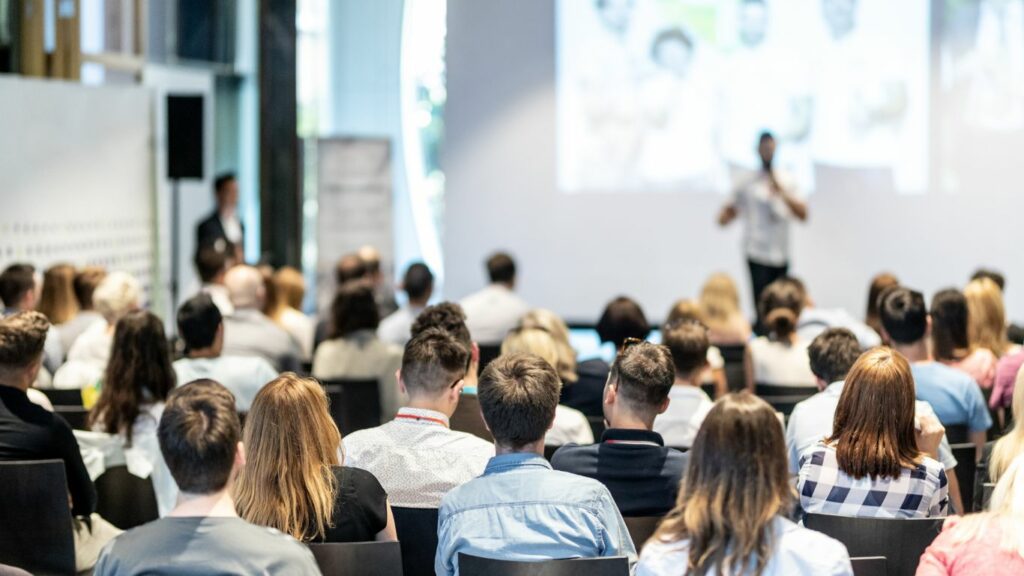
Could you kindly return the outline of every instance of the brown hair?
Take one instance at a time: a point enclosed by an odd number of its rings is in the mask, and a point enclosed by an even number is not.
[[[6,318],[0,318],[0,368],[19,369],[29,366],[40,359],[43,353],[46,336],[51,324],[44,315],[35,311],[24,311],[12,315]]]
[[[246,420],[244,442],[247,449],[247,461],[234,488],[234,496],[239,515],[248,522],[277,529],[301,541],[321,539],[332,525],[338,486],[332,467],[339,465],[338,457],[341,435],[329,412],[328,401],[323,389],[315,380],[298,376],[293,373],[284,373],[263,387],[256,395]]]
[[[866,308],[865,323],[877,332],[881,334],[883,328],[880,314],[881,300],[882,294],[888,289],[899,285],[899,281],[893,274],[887,273],[880,273],[873,278],[869,287],[867,307]]]
[[[624,348],[619,352],[610,369],[608,381],[609,385],[614,382],[619,395],[634,412],[649,414],[665,401],[674,383],[675,369],[668,347],[643,341],[632,344],[627,342]]]
[[[229,390],[213,380],[201,379],[180,386],[169,394],[158,428],[158,437],[162,455],[173,478],[182,492],[193,494],[211,494],[223,489],[229,481],[234,464],[237,446],[241,438],[241,426],[235,407],[235,398]]]
[[[357,283],[350,283],[339,288],[331,307],[331,323],[330,338],[344,338],[359,330],[376,330],[380,320],[379,311],[371,288],[365,284]]]
[[[836,445],[838,467],[852,478],[899,478],[902,468],[915,465],[921,455],[916,444],[914,419],[915,415],[915,387],[909,364],[904,357],[890,348],[878,347],[863,354],[853,366],[847,376],[835,415],[832,435],[826,442]]]
[[[688,565],[680,573],[718,573],[727,574],[743,572],[752,563],[755,575],[762,574],[770,559],[774,544],[771,523],[777,516],[788,514],[794,495],[788,474],[783,430],[772,408],[763,400],[746,392],[727,394],[715,404],[701,426],[690,452],[690,464],[681,483],[676,507],[670,511],[652,538],[667,543],[689,539]]]
[[[969,315],[967,301],[963,294],[957,289],[944,289],[935,294],[932,299],[930,313],[932,320],[932,328],[931,337],[934,355],[937,360],[944,361],[953,361],[961,359],[969,353],[971,348],[968,337]]]
[[[417,334],[408,341],[404,349],[401,366],[401,379],[411,394],[422,391],[430,395],[434,395],[450,389],[454,383],[466,375],[470,361],[470,353],[455,336],[441,328],[429,328]]]
[[[44,274],[41,297],[37,309],[49,319],[51,323],[57,325],[62,324],[70,320],[78,313],[79,307],[74,291],[75,269],[69,264],[57,264],[47,269]]]
[[[662,331],[662,339],[671,354],[676,374],[683,376],[689,375],[696,370],[703,370],[707,365],[707,354],[710,346],[706,328],[702,324],[692,321],[680,321],[667,324]]]
[[[791,279],[784,278],[775,281],[768,285],[762,293],[759,302],[759,310],[765,324],[777,339],[783,339],[792,335],[796,330],[798,319],[805,303],[805,293],[800,283]]]
[[[495,440],[496,444],[512,448],[518,448],[542,439],[553,422],[560,395],[561,383],[555,370],[549,363],[537,356],[530,354],[515,353],[503,355],[489,363],[481,375],[478,386],[478,395],[484,419]]]
[[[305,295],[305,281],[300,271],[292,267],[285,266],[272,273],[267,282],[267,299],[266,312],[267,316],[276,321],[280,321],[282,315],[286,309],[301,309],[303,299]]]
[[[90,266],[82,269],[77,272],[74,279],[73,284],[75,296],[80,310],[93,310],[93,292],[106,276],[106,269],[96,266]]]

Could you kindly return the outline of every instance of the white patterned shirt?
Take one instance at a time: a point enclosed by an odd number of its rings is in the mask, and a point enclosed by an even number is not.
[[[390,505],[397,507],[420,508],[439,508],[442,497],[449,491],[482,474],[488,462],[495,454],[494,445],[475,436],[462,432],[450,430],[448,417],[436,411],[404,407],[399,410],[394,420],[374,428],[358,431],[347,436],[343,441],[345,465],[366,470],[374,475],[388,494]]]

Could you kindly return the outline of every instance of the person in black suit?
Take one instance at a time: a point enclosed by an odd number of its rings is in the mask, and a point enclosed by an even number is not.
[[[232,247],[237,261],[242,261],[242,245],[244,234],[244,227],[237,213],[239,194],[237,180],[233,173],[228,172],[220,175],[215,179],[214,186],[217,208],[211,215],[199,223],[197,230],[196,246],[215,246],[220,252]]]

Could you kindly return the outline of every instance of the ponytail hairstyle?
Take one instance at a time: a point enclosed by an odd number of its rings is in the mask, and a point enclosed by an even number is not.
[[[769,284],[762,293],[759,302],[759,311],[764,323],[769,329],[774,339],[779,340],[786,340],[796,331],[798,319],[805,303],[806,293],[801,282],[792,278],[783,278]]]

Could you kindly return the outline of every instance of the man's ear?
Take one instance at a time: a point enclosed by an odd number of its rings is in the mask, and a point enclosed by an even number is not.
[[[931,314],[926,315],[926,328],[924,336],[926,338],[931,335],[933,326],[933,322]]]
[[[246,457],[245,450],[243,442],[239,441],[237,444],[236,449],[234,464],[239,470],[245,466],[246,462]]]
[[[659,405],[657,413],[659,415],[665,413],[671,402],[670,398],[666,397],[663,402]]]
[[[478,343],[474,341],[471,348],[471,363],[479,366],[480,352]]]
[[[401,368],[398,368],[395,373],[396,380],[398,383],[399,389],[402,394],[407,396],[408,394],[407,389],[402,378]]]
[[[613,384],[609,383],[605,387],[603,400],[603,404],[608,405],[614,405],[617,400],[617,389]]]
[[[825,381],[825,380],[817,376],[815,376],[816,384],[819,391],[824,391],[825,389],[830,383]]]

